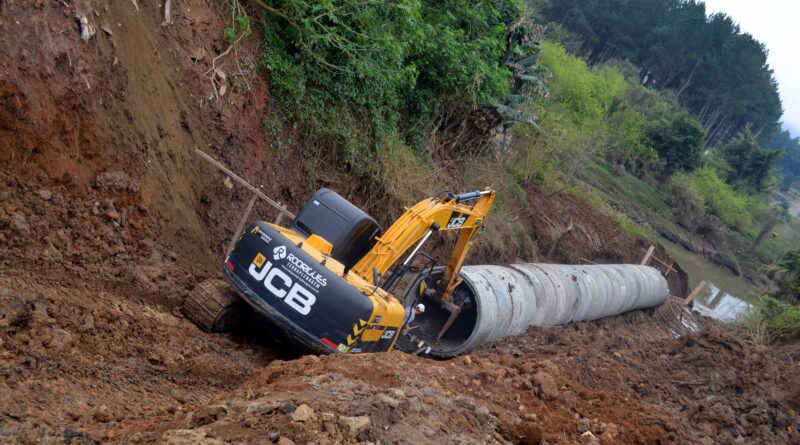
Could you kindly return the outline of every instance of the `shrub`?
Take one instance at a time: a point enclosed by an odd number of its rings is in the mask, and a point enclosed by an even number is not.
[[[665,165],[665,173],[669,174],[676,171],[692,171],[700,165],[700,158],[705,137],[705,131],[698,121],[684,111],[663,117],[652,123],[647,130],[647,136],[652,146],[658,153]]]
[[[302,146],[316,154],[328,156],[359,174],[377,175],[380,163],[377,154],[385,140],[401,135],[407,143],[418,149],[426,139],[430,121],[444,102],[468,109],[483,105],[492,105],[509,95],[512,71],[505,64],[510,59],[525,56],[529,48],[515,39],[508,38],[509,26],[522,16],[525,7],[521,0],[492,0],[484,2],[469,2],[458,0],[433,1],[355,2],[348,0],[256,0],[267,13],[264,28],[265,51],[262,66],[269,74],[272,96],[301,137]]]
[[[703,199],[709,212],[718,216],[723,223],[742,232],[752,223],[748,209],[748,198],[744,195],[738,193],[728,186],[717,174],[713,169],[703,167],[691,174],[692,181],[696,190]]]
[[[675,214],[679,223],[690,228],[705,216],[706,212],[706,202],[694,178],[685,173],[680,172],[672,175],[666,188],[666,201],[670,206]]]
[[[800,307],[782,302],[770,297],[764,297],[752,307],[750,311],[744,318],[744,326],[748,329],[753,340],[760,344],[772,344],[784,340],[800,337]]]

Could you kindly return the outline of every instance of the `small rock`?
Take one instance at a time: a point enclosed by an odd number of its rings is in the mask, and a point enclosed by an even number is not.
[[[335,418],[335,414],[328,412],[324,412],[326,413],[322,413],[322,421],[324,430],[330,435],[334,435],[336,431]]]
[[[207,425],[215,422],[227,416],[229,412],[229,408],[224,405],[211,405],[199,409],[190,415],[190,419],[189,422],[191,426],[195,427]]]
[[[38,194],[43,200],[48,201],[52,198],[52,192],[48,190],[44,189],[40,189],[42,190],[39,190]]]
[[[577,433],[582,434],[588,431],[590,431],[591,423],[590,419],[583,417],[578,420],[577,425]]]
[[[20,212],[15,212],[11,215],[10,222],[10,226],[14,235],[24,239],[30,237],[30,227],[24,214]]]
[[[371,424],[371,419],[367,416],[357,416],[353,417],[341,416],[339,418],[339,423],[343,426],[347,428],[349,433],[350,437],[355,437],[359,434],[363,432],[368,430]]]
[[[396,388],[394,390],[393,388],[393,393],[396,397],[401,398],[405,398],[406,396],[405,392],[403,390]]]
[[[106,211],[104,215],[105,218],[109,221],[117,221],[120,219],[120,215],[118,211],[114,208],[112,207]]]
[[[268,438],[270,441],[274,443],[277,442],[280,437],[280,435],[278,432],[274,431],[270,431],[268,434]]]
[[[590,431],[585,431],[584,433],[580,435],[581,441],[582,444],[589,445],[600,445],[600,440]]]
[[[291,417],[292,421],[297,422],[306,422],[314,418],[314,412],[312,408],[305,404],[301,404],[292,412]]]
[[[484,423],[488,421],[493,417],[487,407],[479,406],[475,406],[474,413],[479,422]]]
[[[95,325],[93,316],[91,314],[87,314],[84,318],[84,321],[82,325],[78,328],[79,332],[86,333],[91,332],[95,330]]]
[[[102,423],[106,423],[112,420],[112,415],[109,409],[104,405],[100,405],[93,413],[92,418],[96,421]]]
[[[56,352],[60,352],[68,349],[71,347],[73,340],[72,336],[69,332],[62,329],[55,328],[51,331],[50,338],[47,344],[49,348]]]
[[[560,394],[553,378],[551,375],[543,371],[538,371],[533,377],[534,382],[538,389],[537,394],[542,400],[554,400],[558,398]]]
[[[207,432],[202,430],[193,430],[183,429],[181,430],[171,430],[164,433],[159,442],[164,445],[221,445],[222,443],[219,439],[212,437],[207,437]]]
[[[379,394],[377,397],[378,400],[383,403],[393,408],[397,408],[399,406],[399,402],[395,399],[384,394]]]
[[[0,306],[0,327],[16,327],[25,328],[33,317],[33,312],[27,302],[18,297],[14,297],[9,300],[6,300],[2,306]]]
[[[254,400],[247,405],[245,412],[248,414],[252,413],[269,414],[280,408],[280,403],[275,401]]]
[[[277,445],[294,445],[295,443],[294,441],[286,437],[283,436],[279,438],[277,442]]]
[[[287,403],[280,407],[280,409],[282,413],[286,414],[290,414],[294,412],[297,408],[297,407],[294,403],[290,402]]]

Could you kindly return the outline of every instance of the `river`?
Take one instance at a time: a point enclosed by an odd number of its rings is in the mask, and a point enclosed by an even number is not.
[[[759,288],[746,280],[712,263],[701,256],[688,251],[677,245],[664,239],[658,240],[665,248],[671,257],[687,272],[689,281],[689,290],[694,289],[703,279],[707,284],[695,299],[695,309],[702,314],[725,321],[733,321],[746,312],[758,300],[762,293]]]

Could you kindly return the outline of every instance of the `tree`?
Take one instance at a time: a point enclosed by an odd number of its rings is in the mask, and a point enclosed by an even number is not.
[[[545,17],[579,36],[577,42],[565,42],[565,46],[573,48],[592,65],[614,58],[628,59],[640,67],[640,81],[647,86],[675,91],[682,103],[707,131],[706,146],[720,146],[749,126],[757,133],[768,136],[775,130],[782,111],[781,103],[773,73],[767,63],[766,47],[748,34],[741,31],[731,18],[723,14],[706,15],[705,4],[696,0],[560,0],[551,2],[542,10]]]
[[[692,171],[700,165],[700,158],[703,147],[705,132],[698,122],[686,112],[678,112],[671,115],[666,116],[651,124],[647,131],[647,136],[651,145],[658,153],[664,164],[664,175],[669,175],[676,171]]]
[[[800,176],[800,138],[792,138],[790,133],[786,130],[775,133],[766,143],[767,147],[777,150],[783,150],[784,154],[778,161],[778,167],[783,179],[780,187],[784,191],[788,190],[791,186]]]
[[[765,149],[759,144],[755,136],[750,130],[746,129],[724,146],[722,152],[727,162],[731,167],[731,171],[728,177],[728,182],[733,185],[742,185],[751,191],[760,192],[766,191],[772,170],[783,153],[782,150]]]

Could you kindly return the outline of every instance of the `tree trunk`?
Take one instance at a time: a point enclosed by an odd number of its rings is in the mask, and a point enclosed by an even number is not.
[[[779,219],[778,217],[779,213],[773,210],[768,217],[768,218],[761,230],[752,244],[748,250],[748,257],[754,254],[757,248],[761,245],[768,235],[776,225]]]

